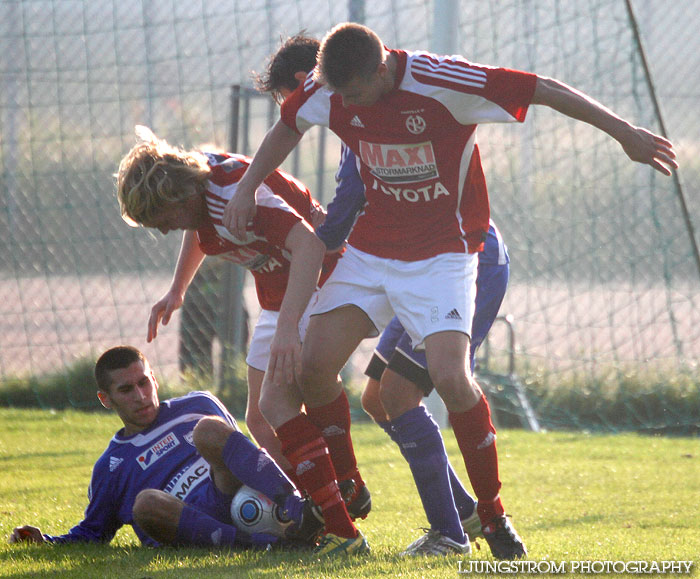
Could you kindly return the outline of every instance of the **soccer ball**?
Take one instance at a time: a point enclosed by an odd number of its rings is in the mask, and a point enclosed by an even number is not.
[[[235,494],[231,504],[231,515],[233,522],[237,528],[248,533],[265,533],[280,537],[284,537],[288,528],[293,525],[294,521],[284,516],[279,507],[262,493],[244,485]]]

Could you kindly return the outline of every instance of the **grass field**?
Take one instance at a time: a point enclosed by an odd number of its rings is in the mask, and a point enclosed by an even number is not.
[[[574,561],[694,561],[691,576],[700,576],[700,441],[696,438],[662,438],[633,435],[596,436],[579,433],[530,433],[508,429],[498,433],[504,501],[528,547],[530,560],[537,564],[564,562],[567,577],[584,576],[571,571]],[[419,535],[426,522],[406,464],[383,432],[372,424],[364,423],[354,426],[354,438],[359,462],[373,495],[373,512],[360,526],[372,546],[371,556],[319,563],[303,553],[150,549],[140,548],[131,529],[122,529],[110,546],[77,545],[65,546],[10,545],[0,541],[0,577],[310,577],[454,577],[467,575],[470,560],[458,557],[403,560],[397,554]],[[14,526],[31,523],[52,534],[62,534],[81,519],[92,465],[120,424],[114,415],[1,409],[0,414],[0,534],[7,538]],[[458,473],[466,479],[454,438],[446,431],[446,445]],[[483,540],[470,561],[493,560]],[[478,576],[519,576],[523,573],[469,573]]]

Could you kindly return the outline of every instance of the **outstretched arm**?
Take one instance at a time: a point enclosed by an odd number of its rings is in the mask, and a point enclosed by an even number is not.
[[[236,195],[229,201],[224,210],[222,222],[237,239],[244,239],[247,225],[255,215],[255,192],[267,176],[281,164],[301,139],[301,135],[292,130],[279,119],[276,124],[268,131],[253,159],[237,186]]]
[[[666,175],[672,174],[670,168],[677,168],[676,156],[670,141],[643,128],[632,125],[595,100],[581,92],[557,80],[539,76],[531,103],[545,105],[565,115],[592,125],[605,132],[618,141],[627,155],[634,161],[650,165],[656,170]]]
[[[150,342],[157,337],[159,323],[167,325],[174,311],[181,307],[183,302],[186,291],[205,257],[198,244],[195,231],[185,231],[182,242],[177,264],[169,290],[152,308],[148,323],[147,341]]]

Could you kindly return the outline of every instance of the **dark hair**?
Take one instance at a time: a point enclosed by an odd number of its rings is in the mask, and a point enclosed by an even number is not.
[[[341,88],[356,77],[369,78],[377,69],[380,63],[384,61],[384,48],[381,40],[372,30],[365,26],[354,23],[344,23],[336,26],[328,32],[321,43],[318,56],[317,80],[324,82],[332,88]]]
[[[282,88],[294,91],[300,82],[293,76],[298,72],[309,72],[314,69],[320,44],[317,39],[307,36],[302,31],[297,35],[287,38],[276,52],[270,59],[266,70],[264,74],[255,75],[256,87],[259,92],[270,93],[277,102],[281,100],[279,92]]]
[[[135,362],[140,361],[147,365],[147,361],[143,353],[134,347],[130,346],[116,346],[104,352],[97,361],[95,367],[95,377],[99,390],[109,392],[112,381],[110,372],[114,370],[126,368]]]

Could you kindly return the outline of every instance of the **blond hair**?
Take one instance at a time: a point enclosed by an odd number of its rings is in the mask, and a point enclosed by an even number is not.
[[[122,218],[132,226],[148,224],[164,207],[184,200],[202,191],[211,171],[205,155],[196,151],[186,151],[170,145],[164,140],[158,138],[146,127],[138,125],[135,130],[138,142],[120,162],[117,176],[117,192]]]

